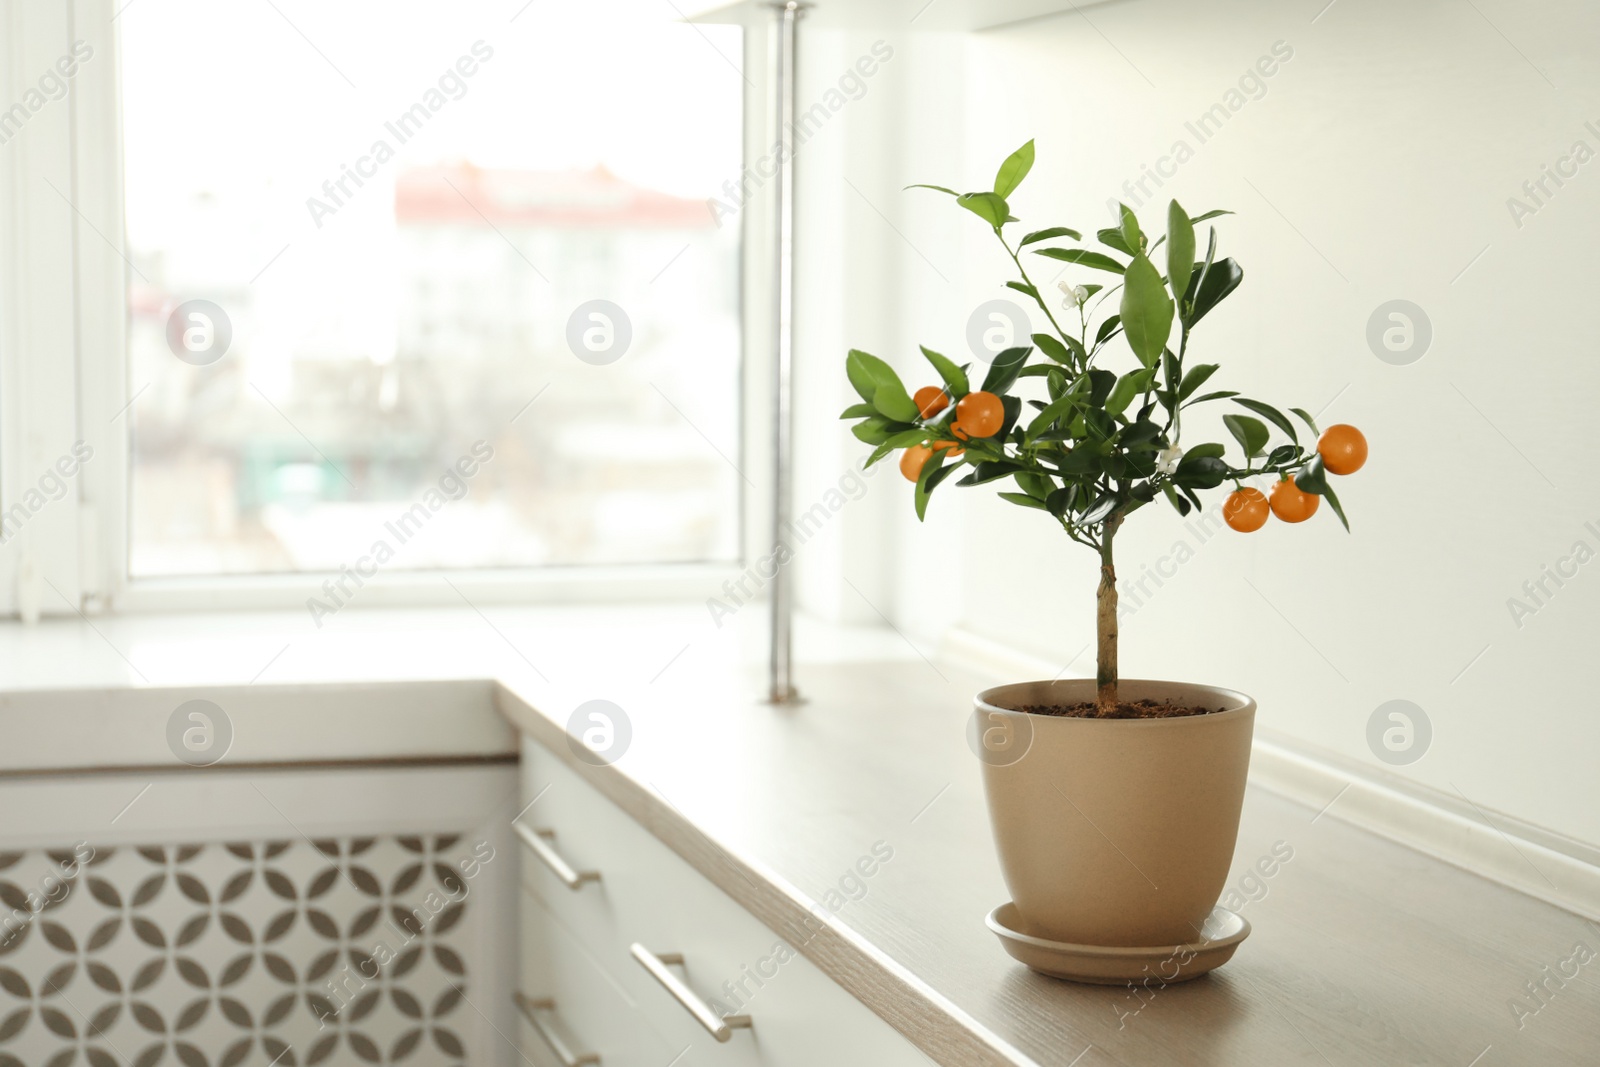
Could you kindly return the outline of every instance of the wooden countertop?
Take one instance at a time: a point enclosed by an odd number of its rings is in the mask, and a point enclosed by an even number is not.
[[[799,674],[805,705],[777,710],[752,698],[762,690],[757,673],[683,671],[632,693],[625,707],[634,730],[631,746],[615,765],[596,768],[572,759],[561,726],[569,707],[540,714],[538,696],[519,686],[499,690],[500,708],[755,915],[777,929],[841,898],[826,895],[878,841],[895,853],[833,916],[830,927],[802,948],[806,955],[941,1064],[1137,1065],[1436,1064],[1443,1067],[1600,1064],[1600,926],[1252,786],[1248,793],[1229,888],[1254,931],[1229,964],[1205,978],[1147,993],[1071,984],[1036,975],[1007,957],[982,920],[1006,895],[989,835],[977,761],[965,744],[964,727],[972,695],[990,680],[918,660],[808,666]],[[1270,878],[1252,871],[1277,851]]]
[[[972,693],[995,681],[928,661],[895,631],[842,630],[801,620],[797,653],[804,706],[779,711],[758,701],[765,636],[755,610],[715,623],[702,605],[528,608],[487,604],[450,610],[348,611],[318,630],[300,613],[102,618],[0,628],[0,776],[127,766],[174,766],[163,731],[173,706],[195,695],[219,701],[237,727],[233,751],[219,769],[251,763],[337,759],[513,759],[517,742],[490,705],[567,759],[561,723],[585,699],[615,700],[632,719],[632,746],[614,767],[576,769],[754,914],[776,928],[807,915],[879,840],[895,851],[803,952],[942,1064],[1139,1065],[1600,1065],[1600,956],[1578,964],[1574,946],[1600,953],[1600,926],[1339,821],[1342,804],[1303,806],[1251,786],[1230,881],[1254,930],[1230,963],[1210,976],[1138,999],[1125,990],[1074,985],[1036,976],[1007,957],[982,920],[1006,895],[988,832],[977,763],[963,737]],[[1269,878],[1247,882],[1252,866],[1276,847],[1294,852]]]

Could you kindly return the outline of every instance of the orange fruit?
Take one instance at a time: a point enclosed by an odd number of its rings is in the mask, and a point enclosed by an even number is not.
[[[960,447],[957,441],[936,441],[932,446],[935,451],[950,450],[949,458],[953,459],[958,458],[964,455],[965,449]]]
[[[1257,531],[1266,523],[1271,510],[1266,496],[1255,488],[1245,487],[1235,491],[1224,501],[1223,514],[1226,524],[1236,531],[1246,533]]]
[[[1284,478],[1273,487],[1270,500],[1271,510],[1280,520],[1291,523],[1303,522],[1314,515],[1320,503],[1320,497],[1314,494],[1306,493],[1297,486],[1291,478]]]
[[[983,438],[992,436],[1000,430],[1004,422],[1004,409],[1001,399],[993,393],[979,391],[966,394],[956,405],[956,424],[958,429],[973,437]]]
[[[1359,429],[1347,424],[1338,424],[1328,427],[1319,440],[1317,450],[1323,461],[1325,469],[1331,474],[1346,475],[1357,472],[1364,464],[1368,456],[1368,443]]]
[[[948,397],[940,387],[934,386],[926,386],[916,390],[913,399],[922,419],[931,419],[944,410],[948,405]]]
[[[904,477],[911,482],[917,482],[924,466],[933,454],[933,450],[924,445],[914,445],[906,449],[902,456],[900,463],[900,469]]]

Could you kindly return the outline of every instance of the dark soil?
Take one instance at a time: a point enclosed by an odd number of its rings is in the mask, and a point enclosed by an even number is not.
[[[1202,715],[1218,712],[1224,709],[1161,703],[1147,699],[1139,701],[1119,703],[1116,714],[1104,718],[1125,719],[1153,719]],[[1087,701],[1072,704],[1040,705],[1026,705],[1013,709],[1026,713],[1045,716],[1083,718],[1097,718],[1097,704]]]

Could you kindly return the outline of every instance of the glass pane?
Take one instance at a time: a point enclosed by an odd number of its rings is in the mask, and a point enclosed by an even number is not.
[[[675,25],[671,5],[611,1],[573,5],[276,0],[272,5],[166,0],[130,6],[121,16],[130,284],[131,572],[137,577],[385,568],[510,567],[731,560],[739,553],[740,225],[708,207],[740,173],[744,81],[739,29]]]

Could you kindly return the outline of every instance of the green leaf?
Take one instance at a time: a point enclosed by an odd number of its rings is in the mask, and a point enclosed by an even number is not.
[[[939,185],[923,184],[919,183],[906,186],[905,190],[920,188],[929,189],[945,193],[954,197],[959,196],[955,191]]]
[[[1027,143],[1010,155],[1000,166],[995,177],[993,189],[995,194],[1002,198],[1008,198],[1022,182],[1033,166],[1035,157],[1034,141],[1030,139]]]
[[[1111,338],[1121,327],[1121,315],[1112,315],[1103,321],[1097,332],[1095,340],[1095,348],[1097,349]]]
[[[848,419],[870,417],[876,416],[876,410],[872,405],[863,403],[853,405],[845,409],[838,418],[843,419]]]
[[[1045,406],[1040,412],[1027,426],[1025,441],[1033,439],[1040,433],[1049,428],[1065,413],[1071,410],[1077,402],[1077,398],[1070,393]]]
[[[921,413],[900,382],[896,380],[880,383],[874,394],[872,405],[885,416],[900,422],[912,422],[918,419]]]
[[[1031,232],[1024,237],[1019,244],[1019,248],[1039,241],[1052,239],[1060,237],[1068,237],[1075,240],[1081,240],[1081,233],[1068,227],[1058,226]]]
[[[1136,451],[1153,450],[1158,447],[1158,441],[1163,429],[1149,420],[1136,420],[1122,431],[1118,439],[1120,445],[1126,449]]]
[[[994,193],[980,192],[958,195],[957,200],[958,204],[982,218],[997,230],[1009,219],[1009,208],[1004,198]]]
[[[1060,261],[1115,273],[1122,274],[1126,269],[1123,264],[1102,253],[1084,249],[1043,248],[1034,250],[1036,254]]]
[[[1237,391],[1225,390],[1205,394],[1190,401],[1183,406],[1187,407],[1214,400],[1231,398],[1239,395]]]
[[[1295,485],[1305,492],[1323,496],[1328,489],[1327,479],[1323,461],[1321,455],[1316,455],[1294,477]]]
[[[886,385],[904,390],[897,373],[884,361],[864,351],[851,349],[848,354],[846,362],[847,377],[866,402],[873,403],[879,389]],[[899,418],[903,421],[911,421],[917,416],[902,417],[889,412],[882,412],[892,418]]]
[[[1265,424],[1259,420],[1246,416],[1230,414],[1223,416],[1224,425],[1241,445],[1247,457],[1252,458],[1261,453],[1270,436]]]
[[[1191,324],[1193,294],[1204,282],[1214,263],[1217,249],[1217,233],[1213,226],[1208,232],[1208,245],[1206,255],[1199,271],[1191,280],[1182,301],[1182,311],[1186,330]]]
[[[1086,372],[1091,382],[1090,405],[1095,408],[1102,408],[1117,382],[1117,377],[1114,373],[1102,368],[1095,368]]]
[[[938,451],[923,465],[914,493],[914,504],[918,520],[923,522],[929,500],[934,489],[960,467],[959,463],[949,466],[943,466],[947,451]]]
[[[1013,474],[1017,484],[1030,496],[1041,501],[1045,500],[1056,487],[1053,482],[1048,476],[1029,471],[1020,471]]]
[[[1090,444],[1086,442],[1075,446],[1059,465],[1062,474],[1073,475],[1098,474],[1102,469],[1105,458],[1103,454]]]
[[[954,402],[971,392],[966,373],[950,359],[924,346],[919,346],[922,352],[943,380]]]
[[[1077,521],[1084,525],[1093,525],[1104,521],[1114,512],[1120,502],[1120,498],[1114,493],[1108,493],[1100,496],[1084,511]]]
[[[1101,243],[1131,257],[1134,253],[1122,236],[1121,230],[1117,228],[1106,228],[1098,230],[1096,236]]]
[[[956,459],[928,476],[929,492],[961,469],[963,465],[960,459]],[[947,453],[935,453],[936,457],[949,455]]]
[[[1185,373],[1178,391],[1178,398],[1180,402],[1185,401],[1219,369],[1219,365],[1211,364],[1201,364],[1193,367]]]
[[[1310,428],[1314,434],[1320,433],[1313,417],[1301,408],[1296,407],[1289,410],[1303,420]]]
[[[1235,403],[1262,416],[1270,421],[1279,428],[1293,441],[1298,443],[1298,438],[1294,427],[1290,420],[1277,409],[1265,403],[1245,398],[1235,398]]]
[[[1094,380],[1091,372],[1085,372],[1079,374],[1069,382],[1062,375],[1062,386],[1061,395],[1067,395],[1082,396],[1092,389]]]
[[[1185,300],[1190,308],[1185,326],[1191,328],[1228,295],[1238,288],[1243,278],[1242,270],[1235,261],[1230,258],[1212,264],[1191,281]]]
[[[847,354],[846,369],[848,379],[864,401],[871,402],[881,376],[880,366],[886,366],[882,361],[867,353],[853,349]]]
[[[981,390],[1002,396],[1015,383],[1032,348],[1032,346],[1007,348],[996,356],[985,377]]]
[[[1058,517],[1063,517],[1073,504],[1079,492],[1079,486],[1075,484],[1070,484],[1052,492],[1046,500],[1046,507],[1050,512]]]
[[[1126,269],[1120,313],[1123,329],[1133,353],[1146,366],[1154,366],[1159,359],[1171,333],[1174,306],[1158,271],[1148,258],[1141,254],[1136,256]]]
[[[1231,471],[1223,460],[1210,456],[1205,456],[1195,459],[1186,454],[1172,480],[1179,488],[1192,489],[1210,489],[1219,486]]]
[[[874,414],[851,428],[853,435],[863,442],[872,445],[884,444],[893,430],[893,424],[880,416]]]
[[[996,494],[1002,499],[1017,505],[1043,510],[1048,510],[1047,505],[1043,502],[1023,493],[1001,492]]]
[[[1193,217],[1190,221],[1194,224],[1198,224],[1217,217],[1234,214],[1232,211],[1220,209],[1209,211],[1201,215]]]
[[[909,423],[919,418],[920,413],[910,398],[895,371],[884,361],[859,350],[850,350],[846,364],[847,375],[855,388],[876,410],[891,419]]]
[[[1009,435],[1020,417],[1022,402],[1020,398],[1008,395],[1001,397],[1003,407],[1004,417],[1001,430],[989,440],[995,442],[1001,442]],[[980,448],[983,442],[980,440]]]
[[[1219,443],[1209,442],[1191,448],[1186,450],[1178,468],[1182,469],[1184,463],[1205,458],[1223,458],[1226,451],[1225,446]]]
[[[897,430],[890,435],[885,443],[892,448],[906,448],[924,443],[929,439],[930,433],[925,429],[912,427],[901,430]]]
[[[1027,283],[1016,281],[1006,281],[1006,286],[1024,294],[1035,300],[1039,300],[1039,296],[1035,287]]]
[[[1195,264],[1195,236],[1192,222],[1180,204],[1175,199],[1170,202],[1168,216],[1167,269],[1171,291],[1180,299],[1185,295]]]
[[[928,439],[928,432],[914,427],[890,433],[888,437],[879,443],[865,465],[869,467],[878,462],[889,453],[915,445],[922,444]]]
[[[1170,482],[1162,482],[1161,488],[1168,501],[1181,516],[1187,516],[1192,511],[1192,505],[1178,494]]]
[[[869,468],[879,462],[889,454],[895,450],[893,445],[886,442],[880,444],[876,447],[867,461],[864,467]]]
[[[1120,216],[1120,232],[1127,246],[1137,255],[1144,247],[1145,239],[1135,214],[1126,204],[1119,204]]]
[[[1120,378],[1105,401],[1103,407],[1105,411],[1113,415],[1121,414],[1136,396],[1143,392],[1154,378],[1155,368],[1149,367],[1127,373]]]
[[[1030,336],[1034,342],[1045,355],[1059,363],[1066,364],[1072,364],[1071,354],[1063,343],[1052,335],[1043,333],[1035,333]]]
[[[1331,486],[1327,486],[1321,495],[1326,499],[1348,533],[1350,529],[1350,525],[1341,504]]]
[[[957,485],[966,486],[977,485],[1007,477],[1026,468],[1012,461],[980,461],[975,464],[971,473],[961,479]]]

